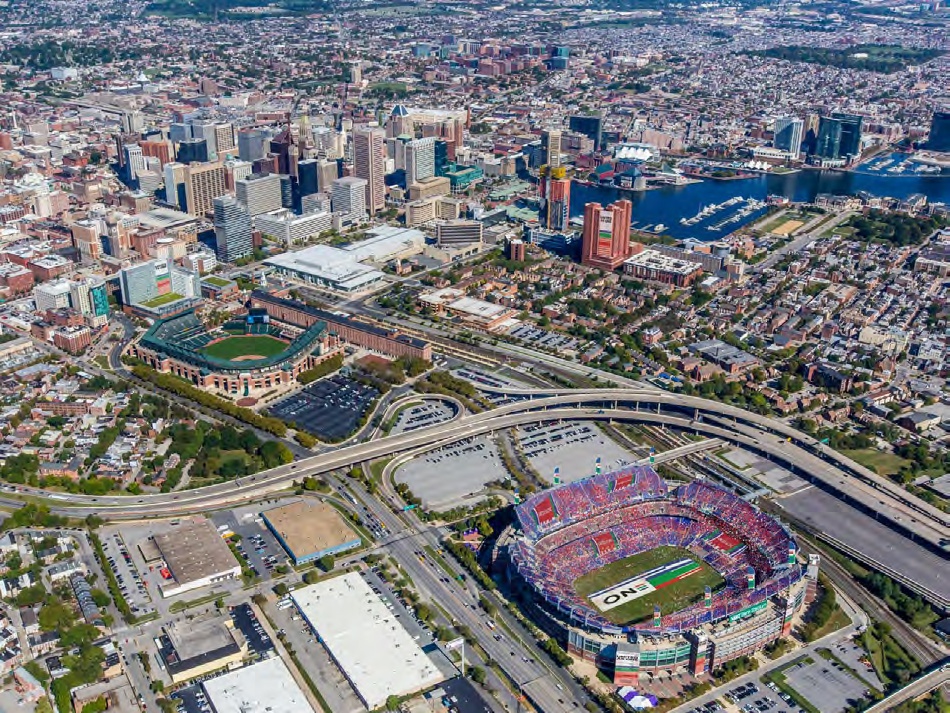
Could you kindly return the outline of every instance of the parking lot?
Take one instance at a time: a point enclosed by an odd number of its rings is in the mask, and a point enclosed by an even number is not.
[[[262,626],[249,604],[244,603],[232,608],[230,612],[235,628],[239,630],[247,640],[249,651],[259,656],[264,657],[274,650],[274,645],[271,639]]]
[[[868,687],[857,678],[851,670],[836,661],[827,659],[820,656],[813,656],[784,671],[787,684],[804,697],[823,713],[838,713],[852,707],[853,703],[864,697],[869,691]]]
[[[214,514],[211,520],[218,526],[227,525],[230,530],[240,537],[240,541],[235,546],[244,563],[254,571],[255,575],[267,579],[271,578],[275,567],[287,561],[286,553],[263,523],[261,516],[255,511],[246,511],[239,513],[233,510]]]
[[[561,482],[572,482],[594,474],[596,457],[601,457],[601,472],[608,472],[635,460],[635,456],[608,438],[595,424],[572,422],[550,422],[518,428],[516,434],[525,455],[542,478],[552,481],[554,469],[559,468]]]
[[[170,694],[170,697],[178,702],[177,709],[178,713],[211,713],[211,708],[201,688],[200,684],[195,684],[180,688]]]
[[[416,497],[420,498],[426,508],[444,509],[465,502],[471,502],[483,498],[485,494],[479,494],[488,482],[507,479],[509,476],[501,460],[497,445],[488,437],[480,436],[461,441],[415,458],[397,469],[394,477],[397,482],[405,483]]]
[[[455,411],[449,404],[442,402],[428,401],[418,405],[407,408],[400,413],[390,433],[393,435],[431,426],[448,421],[454,416]]]
[[[574,355],[579,345],[578,340],[570,336],[542,329],[529,324],[520,324],[507,333],[513,337],[533,346],[555,350],[568,356]]]
[[[799,707],[790,700],[786,701],[778,690],[761,683],[748,683],[729,689],[725,697],[746,713],[798,713]],[[708,712],[708,703],[706,708],[698,709]]]
[[[120,532],[114,532],[102,539],[103,550],[107,559],[105,565],[112,568],[122,593],[131,608],[134,615],[140,617],[151,613],[154,609],[151,595],[148,590],[146,582],[133,562],[132,556]]]
[[[470,367],[463,367],[455,370],[454,375],[472,382],[476,386],[489,386],[495,388],[507,388],[516,387],[517,385],[508,380],[486,371]]]
[[[316,382],[269,407],[272,414],[288,422],[294,423],[300,428],[323,440],[341,440],[352,434],[358,426],[362,417],[380,395],[378,390],[341,375],[335,375]]]

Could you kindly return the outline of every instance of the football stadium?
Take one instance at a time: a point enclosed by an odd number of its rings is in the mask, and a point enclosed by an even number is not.
[[[263,307],[256,307],[218,327],[206,326],[192,310],[157,321],[131,349],[130,353],[159,371],[173,374],[189,380],[197,386],[245,397],[292,382],[299,373],[312,368],[341,350],[339,339],[328,330],[325,322],[315,322],[306,328],[276,319]]]
[[[531,608],[541,624],[566,646],[571,655],[594,662],[619,685],[636,685],[643,673],[688,671],[697,677],[790,633],[793,620],[814,594],[817,560],[805,568],[798,562],[796,542],[786,527],[739,496],[702,479],[683,484],[668,484],[651,467],[631,466],[617,472],[597,475],[536,494],[516,507],[517,524],[506,539],[509,577],[531,596]]]

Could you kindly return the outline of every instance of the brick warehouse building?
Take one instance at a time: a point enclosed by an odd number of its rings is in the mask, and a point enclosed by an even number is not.
[[[324,322],[329,330],[345,342],[389,356],[418,358],[428,361],[432,361],[432,345],[428,342],[406,334],[362,322],[313,307],[297,301],[281,297],[274,293],[255,290],[251,296],[251,308],[265,308],[275,319],[301,327],[308,327],[317,322]]]

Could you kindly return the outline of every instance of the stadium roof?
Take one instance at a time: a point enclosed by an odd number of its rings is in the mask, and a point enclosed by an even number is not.
[[[373,709],[383,705],[390,695],[401,696],[424,689],[441,681],[444,677],[359,573],[351,573],[293,591],[293,600],[324,643],[367,707]]]
[[[281,659],[275,656],[215,678],[208,679],[202,685],[216,713],[313,713],[313,708]]]

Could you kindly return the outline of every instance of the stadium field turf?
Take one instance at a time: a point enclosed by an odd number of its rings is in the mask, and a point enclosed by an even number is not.
[[[677,547],[664,546],[619,560],[579,578],[574,583],[575,590],[586,599],[593,594],[672,562],[687,559],[699,564],[699,571],[680,580],[608,610],[602,611],[588,599],[589,606],[614,624],[623,625],[639,622],[652,617],[654,605],[659,604],[663,614],[675,612],[703,598],[705,586],[710,586],[713,592],[725,582],[715,570],[688,551]]]
[[[288,343],[267,335],[249,335],[247,336],[235,336],[229,337],[205,347],[204,352],[210,356],[221,359],[230,360],[249,355],[255,355],[261,357],[268,357],[278,354],[287,349]]]

